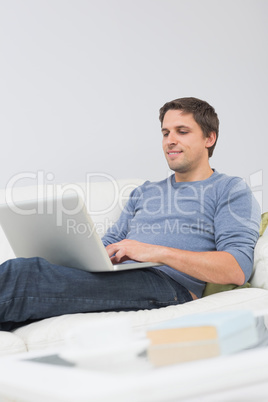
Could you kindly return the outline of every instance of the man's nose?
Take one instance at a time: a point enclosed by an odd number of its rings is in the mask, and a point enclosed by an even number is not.
[[[178,140],[177,135],[175,132],[170,132],[168,136],[168,144],[171,145],[177,144]]]

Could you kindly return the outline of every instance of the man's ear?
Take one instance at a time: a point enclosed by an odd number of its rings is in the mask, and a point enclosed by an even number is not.
[[[213,146],[216,141],[216,133],[212,131],[212,133],[211,131],[208,137],[206,137],[206,148],[209,148]]]

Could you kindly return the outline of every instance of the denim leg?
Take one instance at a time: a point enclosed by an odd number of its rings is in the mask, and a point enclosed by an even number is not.
[[[73,268],[68,268],[52,264],[43,259],[37,257],[28,259],[20,258],[7,261],[0,266],[0,330],[10,330],[27,323],[45,318],[67,314],[106,311],[126,311],[144,309],[150,309],[179,304],[192,300],[190,293],[182,286],[162,272],[154,268],[110,272],[92,273]]]

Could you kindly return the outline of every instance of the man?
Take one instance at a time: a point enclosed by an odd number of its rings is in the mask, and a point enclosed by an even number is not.
[[[104,236],[103,241],[112,262],[123,262],[127,260],[148,261],[163,264],[152,268],[104,273],[90,273],[75,269],[57,266],[39,258],[10,260],[2,264],[0,271],[0,329],[8,330],[35,320],[58,315],[82,312],[150,309],[187,302],[202,296],[206,282],[243,285],[252,274],[253,252],[258,236],[260,220],[260,213],[258,205],[247,186],[242,179],[221,174],[210,167],[209,158],[212,154],[218,137],[219,120],[214,110],[207,102],[194,98],[183,98],[166,103],[160,110],[160,117],[163,139],[163,150],[169,166],[175,172],[172,176],[158,183],[147,182],[133,191],[127,204],[118,221]]]

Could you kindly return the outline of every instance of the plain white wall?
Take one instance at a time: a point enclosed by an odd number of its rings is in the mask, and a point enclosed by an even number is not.
[[[254,190],[264,210],[268,210],[268,193],[267,178],[268,172],[266,132],[267,126],[268,63],[267,50],[267,22],[268,2],[263,0],[16,0],[0,0],[0,129],[2,141],[0,187],[4,187],[13,180],[17,184],[35,184],[38,171],[49,183],[83,181],[88,173],[105,173],[117,178],[137,177],[158,180],[168,175],[168,169],[161,150],[161,138],[158,111],[165,102],[181,96],[194,96],[206,100],[214,106],[220,118],[220,138],[210,165],[221,172],[244,177]]]

